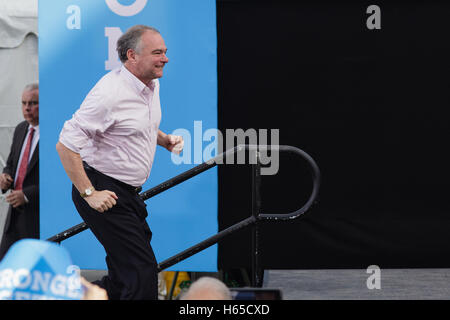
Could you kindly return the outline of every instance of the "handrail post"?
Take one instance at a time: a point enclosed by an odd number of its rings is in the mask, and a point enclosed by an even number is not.
[[[254,157],[255,162],[252,166],[252,215],[255,219],[255,223],[252,227],[252,251],[251,282],[252,287],[260,287],[262,286],[260,274],[261,273],[260,266],[259,238],[259,226],[258,215],[260,214],[261,206],[261,170],[260,157],[258,149],[255,149],[254,152],[250,152],[250,157]]]

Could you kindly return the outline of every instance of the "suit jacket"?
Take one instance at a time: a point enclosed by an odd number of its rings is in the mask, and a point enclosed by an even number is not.
[[[8,215],[6,219],[4,231],[5,236],[9,232],[13,232],[19,238],[39,238],[39,151],[39,142],[33,153],[30,161],[28,165],[26,175],[23,182],[23,191],[29,202],[15,210],[11,205],[8,211]],[[21,150],[28,130],[29,124],[25,121],[18,124],[14,132],[10,153],[7,160],[6,165],[3,170],[4,173],[8,173],[15,181],[15,176],[17,169]],[[3,193],[8,190],[2,190]]]

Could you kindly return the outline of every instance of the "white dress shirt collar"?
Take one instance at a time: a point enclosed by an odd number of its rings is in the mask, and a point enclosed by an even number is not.
[[[150,81],[148,85],[147,85],[140,80],[123,65],[122,66],[120,72],[129,83],[135,88],[136,88],[137,92],[143,94],[147,96],[152,92],[153,92],[155,85],[154,80]]]
[[[30,124],[29,123],[28,130],[29,132],[30,128],[34,128],[35,132],[34,135],[39,132],[39,125],[34,126]]]

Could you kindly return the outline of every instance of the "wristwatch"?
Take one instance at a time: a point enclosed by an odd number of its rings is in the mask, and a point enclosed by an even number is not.
[[[83,193],[80,193],[80,196],[83,198],[90,196],[95,190],[93,186],[90,187],[86,189],[85,190]]]

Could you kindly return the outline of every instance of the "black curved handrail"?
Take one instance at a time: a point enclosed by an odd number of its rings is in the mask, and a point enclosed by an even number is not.
[[[254,241],[253,245],[254,249],[253,270],[253,285],[258,285],[258,279],[255,272],[258,268],[258,230],[257,225],[259,221],[266,220],[290,220],[295,219],[307,212],[315,202],[318,196],[320,185],[320,170],[313,158],[305,152],[297,147],[281,145],[275,146],[240,145],[223,153],[162,183],[148,190],[141,193],[140,196],[144,201],[181,183],[199,174],[212,168],[221,163],[224,158],[233,155],[238,152],[247,151],[251,151],[255,152],[256,158],[256,163],[252,164],[253,170],[253,191],[252,212],[251,216],[219,232],[215,235],[169,258],[158,264],[158,271],[161,271],[213,245],[223,238],[239,230],[249,226],[255,226],[254,231]],[[261,207],[260,194],[261,167],[259,159],[259,153],[264,150],[277,151],[292,153],[296,154],[305,159],[310,166],[313,182],[313,187],[309,198],[301,208],[292,212],[283,214],[267,214],[259,212]],[[89,228],[84,222],[57,234],[46,240],[59,243]]]
[[[277,220],[288,220],[295,219],[307,212],[314,202],[317,199],[320,187],[320,172],[319,168],[313,158],[308,154],[302,150],[296,147],[290,146],[271,146],[271,150],[278,149],[280,151],[294,153],[301,156],[307,161],[311,168],[312,177],[313,181],[313,188],[309,198],[305,204],[299,209],[295,211],[289,213],[283,214],[266,214],[262,213],[258,215],[259,219],[263,219],[268,220],[272,219]]]

